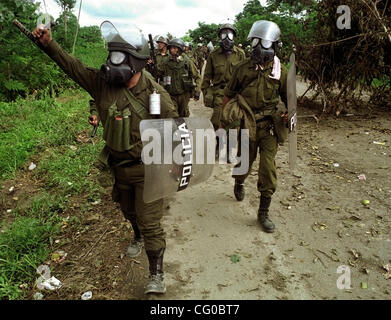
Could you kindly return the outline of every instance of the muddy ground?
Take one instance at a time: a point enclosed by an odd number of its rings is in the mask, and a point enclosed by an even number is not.
[[[54,276],[63,282],[62,288],[52,293],[44,293],[44,299],[79,299],[84,292],[91,290],[95,299],[228,299],[241,300],[276,299],[391,299],[391,279],[386,279],[384,266],[391,263],[391,112],[362,110],[360,114],[346,114],[339,117],[324,117],[317,123],[311,110],[299,108],[298,131],[298,158],[294,172],[289,170],[287,145],[280,147],[276,160],[278,168],[278,188],[271,203],[271,216],[277,231],[273,234],[264,233],[257,223],[256,214],[259,203],[259,195],[256,189],[258,160],[254,163],[251,174],[245,183],[246,195],[244,202],[236,202],[233,193],[232,164],[215,165],[214,172],[208,181],[176,194],[162,221],[167,234],[167,246],[164,263],[167,294],[147,296],[142,292],[148,276],[148,266],[145,251],[136,260],[124,256],[132,234],[130,225],[123,217],[118,206],[111,202],[109,187],[100,203],[82,217],[82,228],[77,231],[65,228],[54,248],[64,250],[68,255],[62,263],[49,262]],[[204,107],[202,102],[190,101],[192,116],[210,117],[212,110]],[[337,282],[340,276],[348,276],[350,270],[350,288],[338,289]],[[78,209],[85,199],[81,196],[74,199],[74,206],[65,215],[78,215]],[[29,290],[28,298],[32,299],[36,289]],[[30,197],[35,193],[32,187],[25,197]],[[347,266],[342,273],[337,273],[339,266]],[[304,91],[305,85],[299,83],[298,90]],[[370,200],[369,205],[363,205],[362,200]],[[19,177],[19,181],[26,181],[28,177]]]

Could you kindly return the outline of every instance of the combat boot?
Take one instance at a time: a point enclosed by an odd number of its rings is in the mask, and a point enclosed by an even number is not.
[[[244,184],[243,183],[238,181],[239,180],[235,180],[234,190],[234,194],[238,202],[239,201],[243,201],[243,200],[245,196]]]
[[[144,242],[142,238],[138,238],[134,237],[131,242],[127,250],[127,256],[131,258],[134,258],[140,255],[144,246]]]
[[[163,271],[163,262],[164,248],[158,250],[147,250],[146,252],[148,257],[149,263],[149,269],[150,273],[149,280],[145,288],[145,294],[154,293],[158,293],[162,294],[166,292],[166,287],[164,282]]]
[[[269,209],[271,201],[271,198],[261,196],[260,201],[260,206],[258,212],[258,220],[265,232],[272,233],[274,232],[275,226],[271,220],[269,218]]]

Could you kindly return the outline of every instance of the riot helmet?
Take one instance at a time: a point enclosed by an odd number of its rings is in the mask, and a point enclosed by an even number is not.
[[[157,43],[160,42],[165,43],[163,44],[168,45],[168,42],[166,38],[162,36],[159,36],[156,41]]]
[[[100,71],[101,77],[111,84],[116,85],[125,85],[132,76],[144,68],[149,58],[149,49],[148,42],[137,27],[131,25],[122,36],[110,21],[105,21],[101,24],[100,28],[102,36],[107,43],[109,54],[106,63],[102,66]]]
[[[268,62],[273,60],[276,53],[277,47],[280,40],[281,33],[280,29],[277,24],[271,21],[259,20],[254,23],[248,35],[247,40],[251,40],[252,53],[251,58],[255,63],[260,64],[265,64]]]
[[[170,41],[169,41],[168,45],[168,49],[172,48],[170,47],[175,47],[179,48],[180,52],[180,54],[184,51],[184,47],[185,45],[183,40],[179,38],[175,38]]]

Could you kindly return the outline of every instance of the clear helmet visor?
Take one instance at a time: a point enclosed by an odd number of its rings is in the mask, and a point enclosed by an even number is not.
[[[121,34],[118,30],[111,22],[106,20],[100,26],[102,36],[106,43],[114,42],[128,44],[133,47],[137,50],[141,50],[148,43],[141,30],[136,26],[132,24],[121,24],[120,26]]]
[[[225,40],[228,36],[228,39],[232,41],[234,38],[234,33],[231,31],[227,31],[223,30],[220,34],[220,38],[221,40]]]
[[[110,53],[110,59],[111,63],[115,65],[119,65],[119,64],[123,63],[126,57],[125,53],[118,51],[113,51],[111,52]]]

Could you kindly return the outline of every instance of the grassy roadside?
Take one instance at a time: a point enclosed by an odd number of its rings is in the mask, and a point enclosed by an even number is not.
[[[43,186],[28,202],[26,206],[20,207],[16,204],[12,211],[12,224],[4,222],[5,212],[0,212],[0,299],[23,299],[25,290],[37,277],[36,268],[48,258],[53,248],[53,239],[61,233],[64,215],[70,204],[70,197],[83,194],[87,200],[92,202],[98,199],[102,190],[95,182],[91,174],[95,171],[93,164],[103,144],[101,140],[94,145],[87,139],[90,128],[87,123],[89,95],[79,91],[70,91],[55,99],[47,97],[41,100],[28,99],[24,100],[20,99],[12,103],[0,103],[0,185],[2,198],[6,196],[8,191],[2,186],[22,174],[32,159],[38,167],[30,173],[34,180],[41,180]]]

